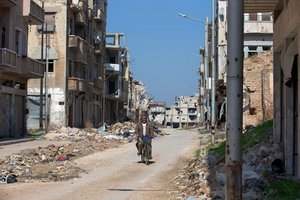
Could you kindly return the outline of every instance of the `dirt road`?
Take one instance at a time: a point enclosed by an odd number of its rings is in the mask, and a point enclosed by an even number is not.
[[[8,185],[0,184],[0,200],[71,200],[130,200],[141,199],[145,200],[162,199],[173,199],[169,194],[166,186],[174,177],[178,168],[182,165],[183,161],[192,156],[197,145],[198,141],[196,131],[188,131],[167,129],[166,131],[171,135],[157,138],[153,140],[153,163],[149,166],[137,162],[140,160],[136,153],[134,143],[125,144],[120,147],[91,155],[76,160],[76,165],[87,171],[87,173],[81,175],[81,178],[64,182],[50,183],[19,183]]]

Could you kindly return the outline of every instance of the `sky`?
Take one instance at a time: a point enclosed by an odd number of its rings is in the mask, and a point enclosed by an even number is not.
[[[199,48],[204,46],[205,27],[203,23],[198,22],[181,17],[176,13],[183,13],[196,19],[205,20],[207,16],[211,20],[211,0],[112,0],[108,0],[107,15],[107,33],[125,33],[127,46],[130,50],[131,64],[130,68],[133,74],[133,79],[142,81],[147,86],[149,94],[153,96],[156,101],[166,102],[169,106],[173,105],[175,96],[187,96],[194,95],[198,90],[198,82],[199,76],[197,72],[200,64]]]

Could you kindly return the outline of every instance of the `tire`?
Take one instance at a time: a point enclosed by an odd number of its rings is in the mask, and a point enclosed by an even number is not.
[[[142,150],[141,156],[141,160],[144,164],[145,160],[144,148]]]
[[[149,162],[149,145],[146,143],[144,147],[145,155],[145,161],[146,165],[147,165],[151,164]]]

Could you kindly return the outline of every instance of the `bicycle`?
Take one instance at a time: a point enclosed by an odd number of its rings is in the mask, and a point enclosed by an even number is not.
[[[141,138],[142,142],[142,148],[141,157],[141,161],[147,165],[151,164],[150,163],[150,155],[151,141],[152,137],[146,136],[144,136]]]

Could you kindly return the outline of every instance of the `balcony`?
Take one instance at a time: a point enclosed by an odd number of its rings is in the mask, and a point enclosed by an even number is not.
[[[23,15],[24,19],[28,22],[29,25],[39,25],[43,23],[44,21],[44,14],[45,12],[43,8],[43,4],[41,1],[33,0],[23,0]]]
[[[121,73],[121,65],[119,64],[115,64],[108,63],[104,64],[104,65],[106,69],[106,72],[110,72]]]
[[[113,93],[106,94],[106,98],[108,99],[115,100],[122,100],[122,93],[120,89],[117,90]]]
[[[75,16],[75,22],[77,25],[81,25],[83,26],[87,24],[87,14],[86,16],[85,12],[77,12]]]
[[[93,87],[97,89],[102,89],[103,87],[103,82],[101,80],[97,79],[95,79],[94,82]]]
[[[0,7],[12,7],[17,5],[17,0],[1,0],[0,5]]]
[[[94,20],[98,22],[103,22],[105,20],[105,16],[104,11],[99,8],[95,10]]]
[[[78,48],[79,46],[80,41],[80,37],[75,35],[69,35],[69,45],[68,43],[69,48]]]
[[[78,78],[73,77],[69,77],[68,80],[68,91],[79,92],[86,92],[87,88],[88,88],[87,86],[87,82],[85,80]]]
[[[84,3],[87,4],[87,0],[71,0],[70,7],[70,8],[73,12],[77,12],[81,10],[83,10],[84,4]]]
[[[96,55],[101,55],[104,51],[102,44],[95,44],[94,46],[94,50]]]
[[[273,22],[271,21],[245,21],[244,26],[244,32],[245,34],[250,33],[264,33],[273,34]]]
[[[88,63],[88,47],[87,42],[83,40],[83,39],[78,36],[74,35],[69,35],[69,48],[72,48],[74,51],[75,62],[80,62],[86,64]]]
[[[15,70],[17,66],[17,56],[16,52],[13,51],[8,49],[2,48],[4,49],[0,49],[0,69],[9,70]]]
[[[244,0],[244,12],[246,13],[250,13],[267,12],[273,12],[276,8],[277,4],[281,1],[279,0],[271,0],[267,1],[263,0]]]
[[[34,59],[28,57],[26,58],[22,58],[27,60],[25,60],[25,62],[28,70],[29,76],[33,78],[33,77],[40,78],[44,76],[45,65],[44,63]]]

